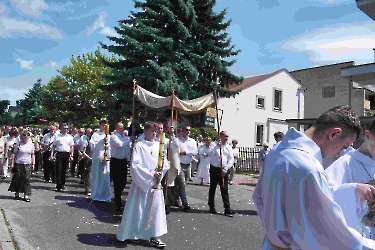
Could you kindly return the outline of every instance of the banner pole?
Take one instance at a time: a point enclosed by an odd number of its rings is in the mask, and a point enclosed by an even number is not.
[[[136,81],[137,80],[133,79],[133,88],[132,105],[132,118],[131,125],[132,123],[131,139],[132,143],[131,145],[130,158],[132,158],[132,154],[134,146],[135,140],[135,123],[134,125],[135,117],[135,91],[137,87]]]
[[[170,126],[170,135],[168,149],[167,154],[168,152],[168,159],[169,163],[171,161],[170,159],[171,155],[170,157],[171,151],[170,153],[171,147],[171,145],[173,137],[173,131]],[[173,122],[174,106],[174,89],[172,89],[171,104],[171,126],[173,126]],[[167,173],[170,171],[167,171],[166,178],[166,189],[165,193],[166,198],[166,202],[168,202],[168,178],[169,174]],[[170,167],[172,167],[171,165]]]
[[[216,90],[214,90],[215,102],[216,116],[218,132],[218,141],[220,149],[220,164],[221,172],[223,172],[222,157],[222,148],[220,136],[220,125],[218,117],[219,117],[218,112],[218,107],[217,103],[218,99],[218,95]],[[222,181],[221,183],[223,188],[224,186],[224,177],[222,177]]]

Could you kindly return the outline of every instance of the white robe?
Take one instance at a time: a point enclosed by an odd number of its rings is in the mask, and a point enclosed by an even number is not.
[[[148,239],[152,237],[157,237],[167,233],[167,226],[163,190],[152,189],[152,187],[155,183],[155,179],[154,175],[156,170],[159,151],[159,141],[150,142],[145,140],[143,140],[136,143],[133,152],[130,170],[132,181],[122,218],[121,224],[118,229],[117,238],[120,242],[129,239]],[[165,158],[163,168],[163,176],[169,168],[168,162]]]
[[[264,170],[261,175],[253,195],[253,199],[266,234],[263,243],[262,250],[276,249],[269,242],[283,248],[316,250],[321,249],[338,249],[342,250],[363,249],[375,249],[375,242],[365,238],[352,228],[348,227],[340,206],[334,202],[334,196],[344,196],[349,204],[355,203],[355,184],[348,184],[340,186],[331,186],[329,182],[328,177],[321,164],[322,158],[320,149],[317,144],[305,135],[291,128],[286,134],[277,149],[271,151],[267,156]]]
[[[208,154],[210,147],[208,147],[205,145],[200,145],[198,149],[198,153],[200,160],[200,162],[198,168],[197,176],[198,178],[202,178],[207,181],[210,181],[210,175],[209,171],[210,167],[210,157],[202,155],[205,154],[203,153]]]
[[[110,170],[109,161],[100,161],[104,154],[104,143],[105,133],[100,132],[98,131],[93,134],[90,140],[90,145],[92,152],[92,186],[91,190],[92,194],[91,196],[92,200],[98,201],[111,202],[111,198],[110,175]],[[110,147],[109,147],[107,153],[107,157],[110,158]],[[108,136],[108,147],[110,144],[110,136]]]
[[[352,150],[341,157],[325,170],[328,175],[329,179],[334,182],[338,185],[346,183],[366,183],[373,179],[374,179],[375,167],[375,161],[369,157],[356,150]],[[355,229],[364,236],[368,238],[375,238],[375,228],[368,227],[363,224],[362,221],[363,216],[367,214],[368,210],[367,202],[361,198],[357,198],[356,203],[356,213],[352,213],[343,209],[344,214],[347,221],[348,225]]]

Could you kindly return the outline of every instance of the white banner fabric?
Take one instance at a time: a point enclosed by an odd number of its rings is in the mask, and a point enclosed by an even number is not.
[[[178,97],[174,96],[173,101],[173,107],[178,110],[184,113],[194,113],[199,112],[205,109],[215,103],[215,98],[213,93],[191,100],[180,100]],[[137,87],[134,93],[142,103],[152,108],[162,108],[164,107],[171,108],[171,96],[167,97],[163,97],[155,94],[137,85]]]

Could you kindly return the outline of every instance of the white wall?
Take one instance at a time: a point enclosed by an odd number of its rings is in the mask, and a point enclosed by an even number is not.
[[[281,120],[290,119],[304,118],[303,103],[303,91],[299,91],[300,85],[287,73],[283,71],[278,74],[262,82],[255,84],[248,88],[242,91],[234,98],[220,98],[218,108],[224,110],[221,125],[221,130],[226,130],[229,134],[230,140],[237,139],[239,142],[238,146],[243,147],[255,147],[256,123],[262,123],[264,126],[263,141],[268,142],[271,147],[274,144],[273,131],[278,126],[286,131],[289,125],[285,124],[277,125],[280,123],[270,122],[270,129],[268,126],[268,118],[279,119]],[[273,96],[274,88],[282,89],[282,112],[273,111]],[[265,96],[265,109],[256,108],[256,95]],[[298,98],[300,98],[300,114],[298,114]],[[267,138],[267,133],[270,136]]]

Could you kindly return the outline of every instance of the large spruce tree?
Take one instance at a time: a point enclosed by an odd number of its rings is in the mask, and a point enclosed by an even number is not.
[[[107,37],[117,45],[109,45],[101,44],[103,48],[118,56],[119,60],[115,62],[104,61],[106,65],[113,70],[107,78],[112,83],[104,88],[113,91],[116,98],[122,102],[129,112],[131,106],[133,79],[141,86],[159,95],[170,95],[173,88],[178,97],[184,99],[192,99],[209,93],[218,87],[219,94],[226,97],[237,94],[226,89],[229,85],[242,82],[242,78],[231,74],[227,68],[235,63],[231,58],[240,52],[235,50],[226,31],[231,21],[224,22],[226,11],[215,13],[212,8],[216,5],[214,0],[151,0],[141,1],[135,0],[135,6],[139,11],[132,12],[128,18],[119,22],[119,26],[115,28],[120,37]],[[218,79],[222,85],[216,85]]]

